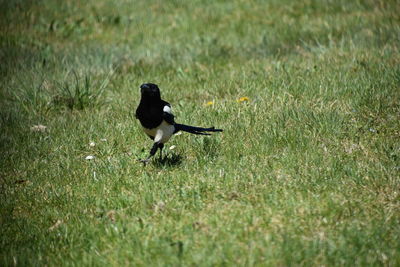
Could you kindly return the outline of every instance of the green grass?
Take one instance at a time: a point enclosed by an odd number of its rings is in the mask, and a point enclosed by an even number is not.
[[[93,1],[0,1],[0,265],[58,265],[69,266],[92,265],[211,265],[282,266],[297,265],[400,266],[400,52],[400,3],[394,0],[220,1]],[[137,160],[147,155],[151,145],[133,114],[139,100],[139,84],[152,81],[160,86],[163,98],[171,102],[178,123],[224,128],[224,133],[201,137],[184,134],[173,137],[167,145],[165,162],[156,160],[144,168]],[[47,127],[44,131],[35,131],[30,127],[41,124]],[[238,102],[239,97],[248,97],[250,101]],[[84,160],[87,155],[95,155],[95,160]]]

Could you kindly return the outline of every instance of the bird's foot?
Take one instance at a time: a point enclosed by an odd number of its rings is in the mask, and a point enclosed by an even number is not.
[[[143,163],[143,164],[145,167],[147,163],[148,164],[150,162],[150,158],[145,158],[147,159],[138,159],[139,162]]]

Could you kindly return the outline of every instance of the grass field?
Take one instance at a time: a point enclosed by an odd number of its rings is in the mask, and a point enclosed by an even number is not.
[[[0,0],[0,265],[95,266],[143,265],[250,266],[400,266],[400,2],[395,0],[308,0],[160,1],[112,1]],[[152,144],[133,115],[139,100],[139,85],[145,82],[158,83],[164,99],[172,103],[177,122],[199,126],[216,126],[224,129],[223,133],[207,137],[192,136],[186,133],[173,137],[166,147],[166,160],[154,160],[145,168],[136,160],[146,156]]]

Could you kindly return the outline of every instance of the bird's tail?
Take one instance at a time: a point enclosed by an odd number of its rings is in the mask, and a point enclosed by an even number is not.
[[[188,132],[192,134],[203,135],[209,135],[211,134],[207,132],[221,132],[224,130],[220,129],[215,129],[214,127],[208,128],[197,127],[185,125],[183,124],[175,124],[175,133],[179,131],[183,131]]]

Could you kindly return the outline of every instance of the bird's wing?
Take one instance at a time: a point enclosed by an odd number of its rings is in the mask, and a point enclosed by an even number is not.
[[[175,123],[174,119],[174,115],[172,114],[171,105],[167,102],[164,101],[163,112],[163,119],[168,123],[172,125],[176,124]]]

